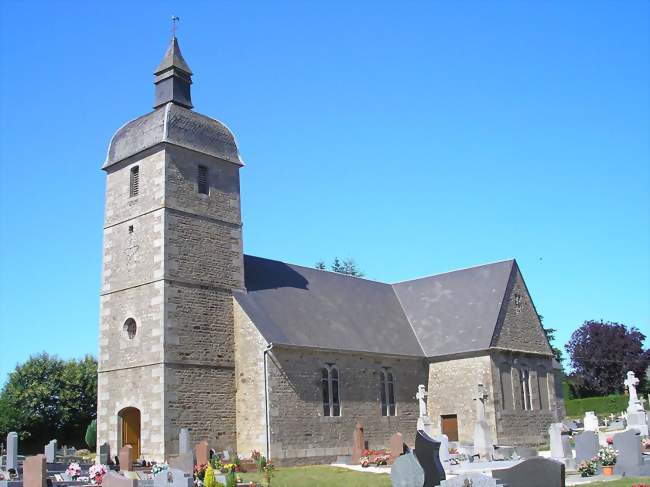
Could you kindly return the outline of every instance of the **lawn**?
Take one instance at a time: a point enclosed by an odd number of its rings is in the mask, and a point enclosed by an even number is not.
[[[272,487],[391,487],[391,482],[389,476],[384,474],[361,473],[346,469],[328,466],[308,466],[304,467],[289,467],[277,469],[271,483]],[[630,487],[634,485],[643,484],[650,486],[650,477],[630,478],[607,482],[597,482],[583,485],[590,487]],[[265,485],[260,474],[254,473],[241,474],[243,481],[255,481]]]
[[[342,486],[365,487],[391,487],[391,482],[389,476],[384,474],[361,473],[341,468],[326,466],[308,466],[306,467],[297,467],[277,468],[271,483],[272,487],[329,487]],[[265,485],[260,474],[254,473],[241,474],[244,481],[255,481]]]

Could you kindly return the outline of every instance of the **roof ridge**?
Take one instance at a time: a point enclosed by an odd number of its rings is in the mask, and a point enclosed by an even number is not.
[[[466,267],[456,269],[439,273],[426,275],[415,278],[398,281],[391,284],[391,286],[420,280],[444,275],[468,270],[477,269],[481,267],[485,267],[504,263],[509,262],[516,262],[516,260],[513,256],[513,258],[505,259],[497,261]]]

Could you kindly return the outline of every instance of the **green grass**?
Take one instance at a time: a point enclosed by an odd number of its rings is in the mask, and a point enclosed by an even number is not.
[[[628,397],[623,395],[609,395],[611,396],[584,398],[580,399],[565,400],[566,412],[566,416],[572,418],[583,418],[586,411],[594,411],[596,415],[605,416],[612,413],[617,414],[626,409],[628,405]]]
[[[608,482],[597,482],[586,484],[582,484],[591,487],[630,487],[633,485],[650,485],[650,477],[634,478],[630,477],[622,479]]]
[[[271,487],[336,487],[340,486],[361,487],[391,487],[390,476],[383,474],[363,473],[341,468],[326,466],[308,466],[306,467],[295,467],[277,468],[271,483]],[[260,474],[254,473],[241,474],[243,481],[255,481],[265,485]]]

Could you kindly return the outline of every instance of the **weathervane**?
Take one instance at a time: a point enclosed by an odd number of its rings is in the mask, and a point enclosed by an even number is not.
[[[177,23],[181,19],[177,16],[173,15],[171,18],[172,22],[172,37],[174,38],[176,37],[176,33]]]

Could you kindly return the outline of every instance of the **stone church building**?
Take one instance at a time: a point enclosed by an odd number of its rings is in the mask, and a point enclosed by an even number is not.
[[[154,110],[125,124],[112,137],[103,169],[106,173],[104,240],[99,342],[98,445],[108,441],[112,452],[129,443],[138,457],[160,461],[178,453],[179,428],[188,427],[193,441],[207,440],[215,450],[229,449],[247,457],[253,448],[280,463],[320,463],[349,452],[355,422],[362,421],[370,448],[386,447],[390,436],[398,430],[411,442],[420,410],[415,396],[419,383],[428,387],[427,409],[436,429],[459,441],[472,443],[475,414],[473,394],[479,382],[487,389],[486,415],[494,441],[504,445],[543,443],[548,425],[564,415],[555,361],[517,263],[510,260],[393,284],[378,282],[243,254],[239,172],[243,165],[234,136],[223,123],[193,111],[190,93],[192,73],[174,37],[155,74]]]

